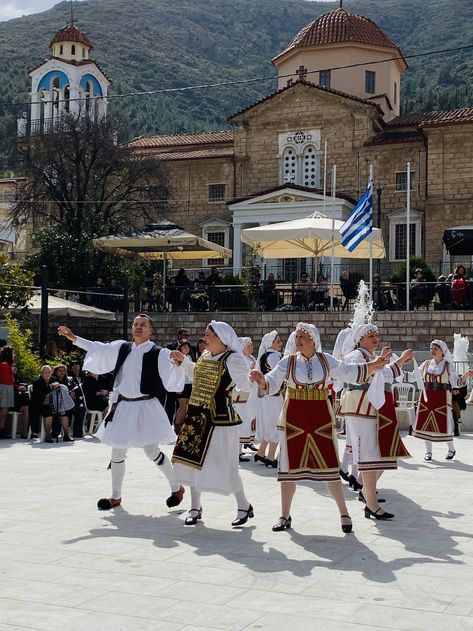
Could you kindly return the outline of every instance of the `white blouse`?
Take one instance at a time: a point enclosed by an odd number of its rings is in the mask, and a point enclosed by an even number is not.
[[[119,394],[128,398],[137,398],[143,395],[140,389],[143,355],[152,348],[153,342],[149,340],[140,344],[133,343],[131,351],[126,358],[116,378],[113,391],[110,397],[110,402],[116,402]],[[109,343],[95,342],[76,337],[75,345],[87,351],[83,366],[84,370],[99,374],[105,374],[114,370],[118,357],[119,350],[125,340],[120,340]],[[185,382],[185,373],[182,367],[172,363],[170,357],[171,351],[163,347],[158,354],[158,370],[165,389],[169,391],[179,392],[183,390]]]
[[[250,368],[247,360],[242,354],[236,353],[231,353],[227,358],[226,363],[231,379],[238,389],[244,392],[250,392],[256,386],[249,380]],[[192,380],[195,367],[195,363],[187,356],[182,363],[182,367],[183,367],[187,376]],[[213,355],[208,351],[204,351],[202,358],[206,360],[216,361],[220,359],[223,354]]]
[[[365,350],[363,351],[356,349],[345,356],[344,361],[351,364],[364,364],[375,360],[376,356]],[[385,383],[393,383],[395,379],[401,375],[401,370],[394,361],[387,365],[375,374],[381,374]],[[372,381],[374,374],[368,380]]]
[[[439,376],[442,375],[445,369],[445,360],[443,359],[437,364],[433,358],[426,360],[419,365],[419,371],[423,376],[425,367],[427,366],[427,373],[433,375]],[[461,377],[459,376],[455,367],[452,363],[448,363],[448,368],[449,382],[452,388],[459,388],[465,385],[462,381]],[[416,377],[414,372],[406,372],[408,382],[416,382]]]
[[[320,383],[324,377],[324,370],[322,364],[315,353],[309,360],[297,352],[295,364],[295,378],[298,383],[305,384],[311,384]],[[350,383],[363,383],[366,379],[366,370],[360,370],[359,366],[355,364],[350,364],[336,360],[333,356],[323,353],[329,367],[329,376]],[[267,384],[267,390],[266,394],[274,394],[278,392],[286,378],[290,356],[286,354],[278,363],[275,368],[265,375],[265,379]]]

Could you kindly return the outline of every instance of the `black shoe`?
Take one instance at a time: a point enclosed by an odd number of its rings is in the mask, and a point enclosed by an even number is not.
[[[202,507],[199,508],[201,509],[191,509],[188,514],[188,515],[185,519],[185,525],[196,525],[198,520],[202,520]],[[191,513],[193,514],[191,517]]]
[[[260,455],[256,453],[254,456],[254,459],[255,463],[260,462],[263,464],[266,464],[266,458],[261,456]]]
[[[65,435],[63,438],[63,442],[75,442],[73,438],[72,439],[69,435]]]
[[[345,481],[349,483],[350,481],[350,475],[346,472],[341,469],[340,468],[339,473],[341,478]]]
[[[351,523],[349,524],[341,524],[341,528],[344,533],[347,534],[352,532],[352,529],[353,527]],[[351,519],[349,515],[341,515],[341,519],[343,518]]]
[[[242,446],[246,449],[250,449],[249,450],[254,452],[258,451],[257,447],[254,446],[249,444],[245,444]]]
[[[359,484],[356,478],[352,475],[350,475],[349,478],[349,485],[354,491],[358,491],[362,489],[363,487],[363,485]]]
[[[231,522],[232,527],[237,527],[243,525],[247,522],[249,518],[253,518],[254,517],[254,513],[252,505],[250,504],[247,510],[242,510],[240,509],[239,508],[237,512],[242,513],[245,515],[241,518],[237,518]]]
[[[265,458],[265,466],[268,467],[277,468],[278,464],[278,460],[277,459],[273,460],[271,460],[267,458]]]
[[[53,438],[49,437],[46,437],[44,440],[45,443],[54,443]]]
[[[249,462],[250,460],[250,458],[243,453],[240,453],[239,456],[239,462]]]
[[[452,450],[449,450],[446,457],[444,458],[447,460],[451,460],[455,457],[456,453],[456,450],[450,451]]]
[[[166,499],[166,505],[170,508],[178,506],[182,501],[185,490],[183,486],[180,486],[179,490],[177,491],[172,492],[170,496]]]
[[[392,519],[395,515],[387,512],[379,513],[382,509],[380,508],[375,511],[371,511],[366,505],[364,509],[365,518],[368,518],[373,517],[378,520]]]
[[[113,508],[119,507],[121,504],[121,498],[119,499],[107,498],[102,498],[98,500],[97,504],[97,508],[100,510],[109,510]]]
[[[282,530],[290,529],[292,524],[292,520],[291,516],[285,517],[281,516],[278,520],[276,524],[271,528],[275,532],[284,531]]]
[[[360,489],[358,496],[358,501],[360,501],[366,504],[366,501],[363,494],[361,490]],[[383,503],[387,501],[383,498],[381,498],[377,497],[377,502],[379,503]]]

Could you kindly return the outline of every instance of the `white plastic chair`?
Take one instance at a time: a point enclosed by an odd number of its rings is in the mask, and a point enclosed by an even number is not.
[[[83,391],[82,384],[79,385],[82,395],[86,412],[86,416],[90,414],[90,420],[87,434],[91,435],[94,433],[94,427],[97,422],[97,428],[96,426],[95,431],[97,431],[101,424],[103,420],[103,413],[98,410],[91,410],[88,408],[86,398]],[[85,426],[85,419],[84,424]]]
[[[15,411],[11,411],[8,413],[12,415],[12,433],[11,438],[16,440],[18,422],[19,414],[20,413]]]
[[[407,414],[409,421],[409,425],[413,426],[414,424],[416,413],[416,389],[413,383],[393,383],[392,388],[395,401],[396,410],[404,412]]]

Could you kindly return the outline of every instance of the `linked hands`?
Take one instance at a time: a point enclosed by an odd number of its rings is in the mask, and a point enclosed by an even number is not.
[[[170,354],[170,358],[171,362],[177,365],[180,365],[184,360],[186,356],[184,354],[177,350],[173,350]]]

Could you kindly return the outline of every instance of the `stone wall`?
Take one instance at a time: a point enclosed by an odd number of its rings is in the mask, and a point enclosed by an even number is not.
[[[244,313],[188,313],[178,313],[150,314],[155,324],[156,341],[161,344],[165,344],[175,339],[176,331],[181,327],[189,327],[194,343],[202,336],[206,325],[211,319],[224,320],[234,327],[239,335],[251,336],[257,345],[265,333],[273,329],[278,329],[285,341],[297,323],[302,320],[314,323],[319,329],[324,349],[331,352],[337,334],[349,321],[351,315],[346,313],[292,312],[288,313],[266,312]],[[444,339],[453,350],[453,334],[458,332],[471,337],[473,333],[473,311],[461,312],[420,311],[407,314],[403,312],[377,312],[376,321],[382,332],[382,343],[391,345],[397,351],[409,346],[419,351],[427,351],[431,340],[435,338]],[[65,323],[75,332],[86,338],[107,341],[122,337],[122,322],[117,323],[68,319],[64,322],[51,321],[50,335],[54,336],[57,325]],[[32,329],[38,330],[34,322]]]

